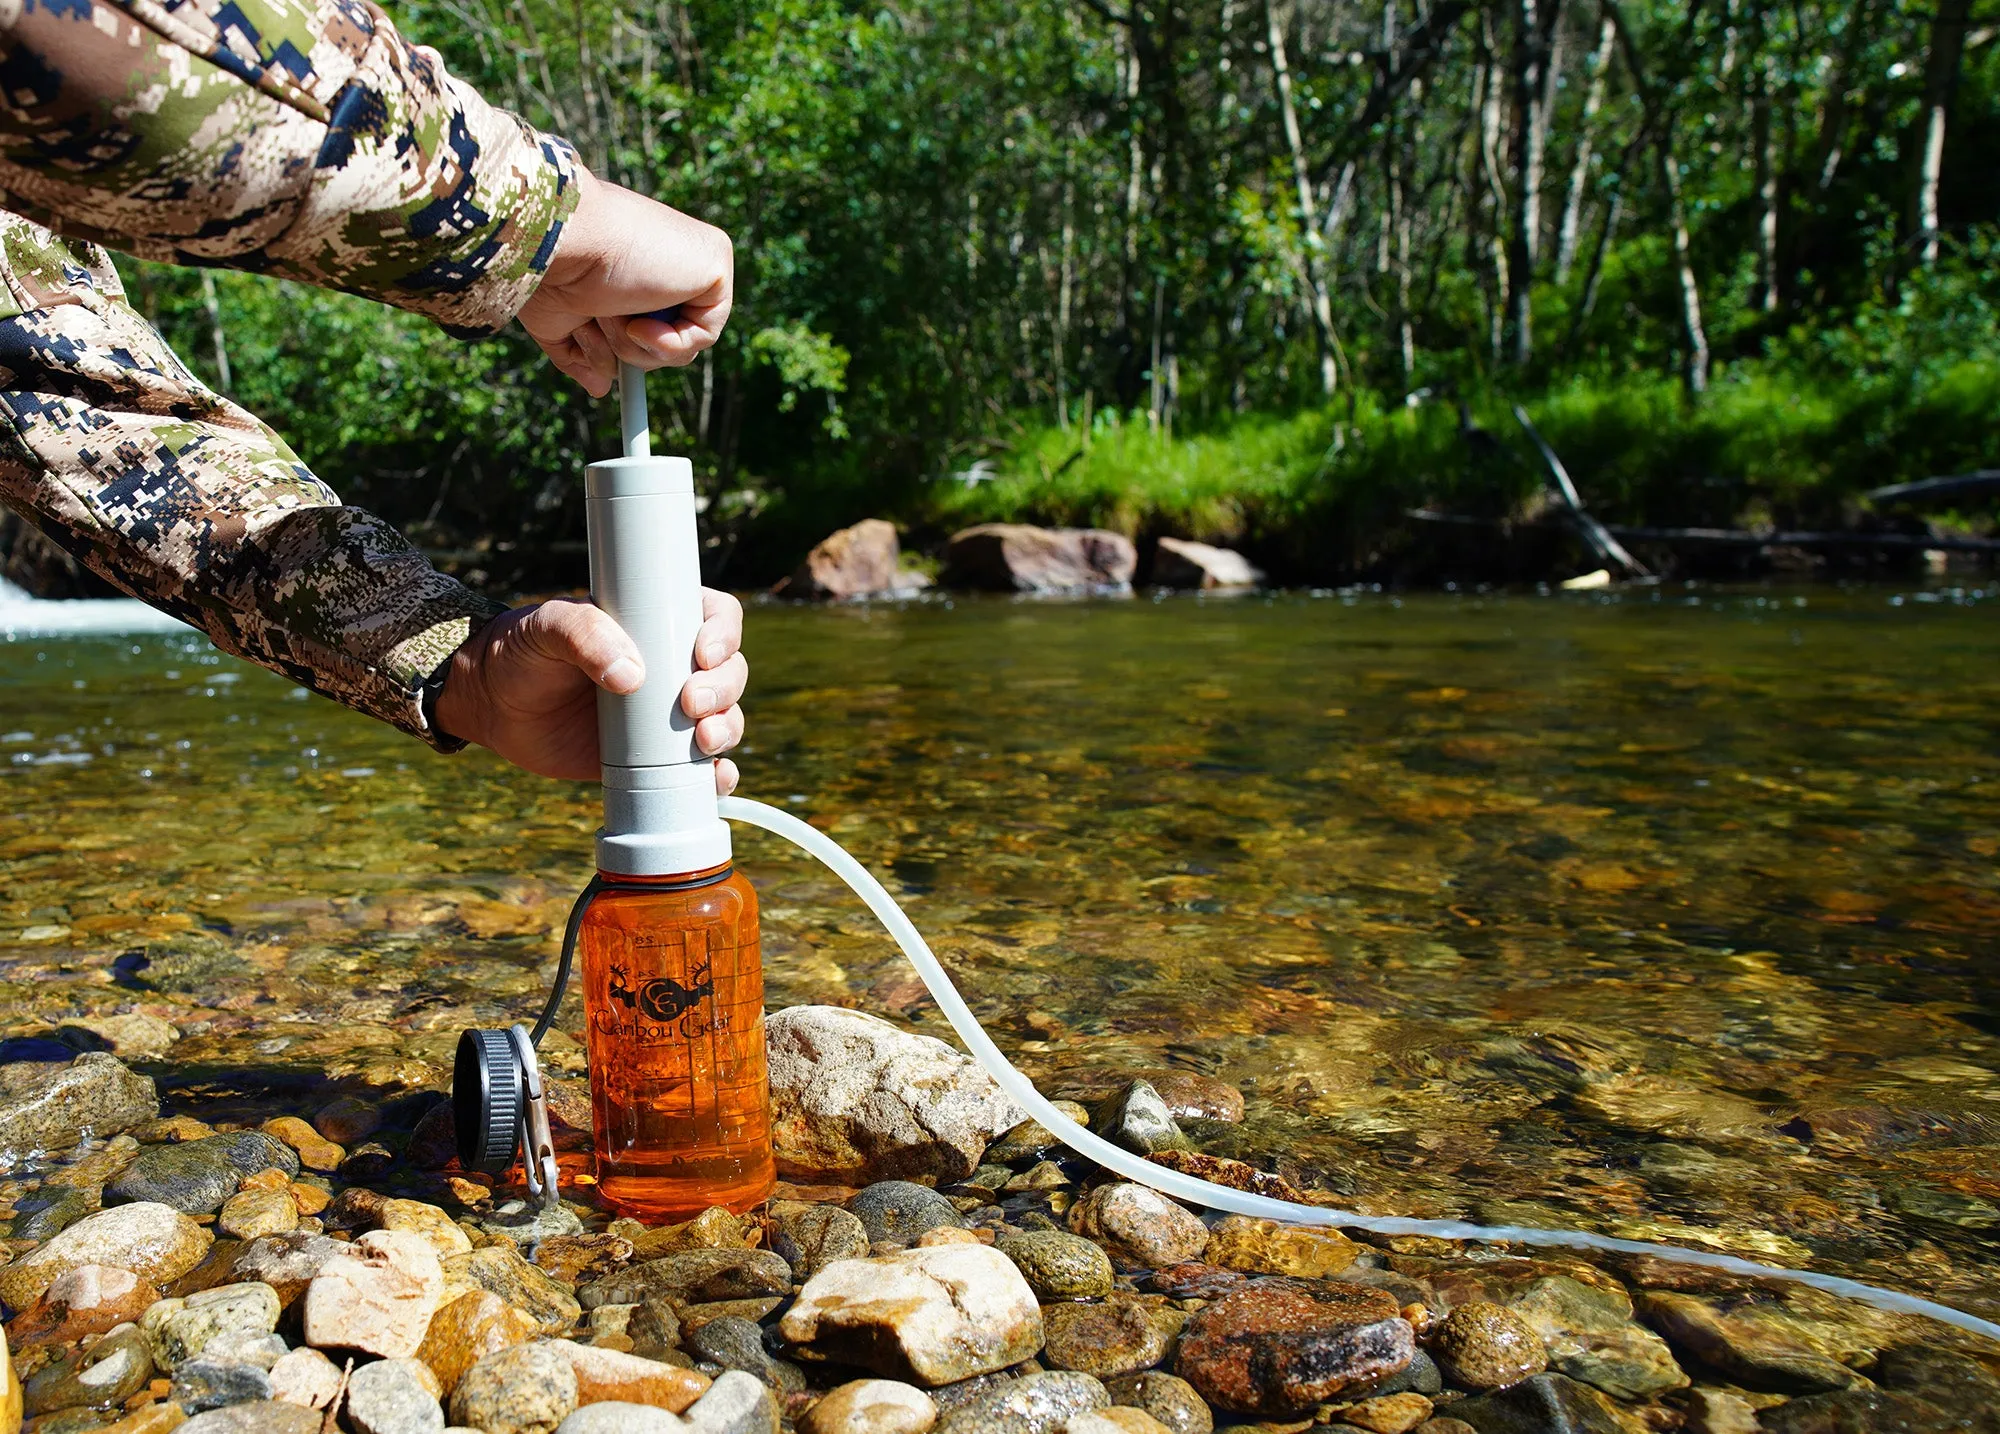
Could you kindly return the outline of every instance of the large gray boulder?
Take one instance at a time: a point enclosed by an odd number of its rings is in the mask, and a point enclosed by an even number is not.
[[[836,1007],[800,1006],[777,1012],[766,1021],[777,1169],[788,1178],[862,1185],[881,1180],[932,1178],[939,1187],[964,1180],[978,1165],[988,1141],[1022,1121],[1026,1115],[975,1062],[940,1040],[904,1031],[876,1016]]]
[[[1048,529],[1018,524],[984,524],[960,531],[949,540],[944,559],[943,585],[952,587],[1024,592],[1093,591],[1128,588],[1138,564],[1133,541],[1118,533],[1092,529]]]

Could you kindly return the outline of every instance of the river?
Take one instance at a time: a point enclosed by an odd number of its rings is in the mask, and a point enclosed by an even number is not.
[[[1999,1316],[2000,1132],[2000,587],[1925,590],[1652,588],[1582,595],[1336,593],[1078,603],[983,600],[819,609],[753,603],[746,791],[826,827],[893,884],[1003,1046],[1054,1094],[1103,1089],[1122,1071],[1173,1064],[1227,1077],[1248,1096],[1247,1122],[1200,1132],[1211,1150],[1259,1157],[1368,1211],[1587,1228],[1844,1273]],[[145,1010],[184,1034],[149,1070],[174,1101],[256,1112],[326,1083],[380,1093],[444,1080],[458,1029],[522,1019],[539,1003],[568,901],[588,875],[593,789],[525,778],[480,752],[446,758],[133,612],[0,599],[0,1002],[7,1034],[41,1034],[82,1011]],[[738,858],[761,890],[771,1003],[841,1001],[946,1034],[900,956],[829,876],[750,831]],[[581,1053],[554,1036],[552,1063],[575,1074]]]

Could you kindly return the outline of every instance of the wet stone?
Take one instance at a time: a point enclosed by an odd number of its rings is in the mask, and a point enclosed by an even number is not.
[[[1045,1336],[1044,1361],[1057,1368],[1083,1372],[1105,1378],[1151,1368],[1162,1361],[1171,1343],[1171,1330],[1134,1296],[1115,1294],[1103,1302],[1055,1304],[1044,1309]]]
[[[1426,1421],[1434,1409],[1429,1398],[1413,1392],[1366,1398],[1339,1411],[1338,1418],[1342,1424],[1369,1431],[1373,1434],[1406,1434]]]
[[[560,1236],[544,1239],[535,1246],[532,1262],[563,1283],[578,1285],[609,1275],[631,1263],[636,1251],[631,1241],[614,1234],[601,1233],[575,1236]]]
[[[269,1372],[276,1399],[310,1409],[323,1409],[333,1401],[341,1387],[342,1371],[324,1354],[307,1346],[290,1351],[274,1362]]]
[[[1101,1244],[1114,1261],[1137,1268],[1156,1269],[1198,1259],[1206,1248],[1210,1232],[1198,1217],[1162,1194],[1142,1185],[1120,1182],[1094,1188],[1068,1212],[1069,1230]]]
[[[404,1358],[416,1353],[444,1292],[445,1280],[435,1253],[420,1237],[405,1231],[376,1230],[365,1235],[325,1264],[308,1288],[304,1301],[303,1328],[306,1342],[316,1347],[351,1349],[388,1358]]]
[[[216,1212],[240,1186],[245,1176],[276,1168],[288,1177],[298,1174],[298,1157],[282,1142],[260,1131],[211,1136],[191,1142],[147,1147],[106,1190],[107,1203],[156,1202],[191,1215]]]
[[[234,1256],[231,1267],[231,1278],[259,1281],[272,1287],[284,1307],[288,1308],[303,1296],[311,1281],[331,1259],[345,1250],[344,1245],[323,1235],[304,1232],[291,1232],[284,1234],[264,1237],[244,1245]]]
[[[1111,1401],[1102,1383],[1090,1375],[1075,1372],[1053,1371],[1024,1376],[947,1412],[937,1426],[938,1434],[1058,1434],[1074,1415],[1108,1407]]]
[[[1033,1293],[1010,1260],[988,1246],[955,1244],[909,1250],[884,1257],[834,1263],[808,1282],[782,1320],[779,1330],[801,1358],[856,1364],[888,1377],[934,1387],[998,1370],[1032,1356],[1042,1345],[1045,1327]]]
[[[1386,1395],[1405,1392],[1412,1392],[1428,1396],[1439,1394],[1444,1386],[1441,1371],[1428,1353],[1420,1347],[1414,1351],[1410,1363],[1401,1370],[1376,1384],[1370,1386],[1367,1392],[1371,1395]]]
[[[350,1183],[363,1184],[378,1181],[390,1173],[395,1164],[395,1153],[380,1142],[368,1141],[349,1151],[337,1167],[338,1178]]]
[[[688,1250],[636,1265],[584,1287],[577,1295],[585,1310],[605,1304],[641,1303],[649,1297],[668,1300],[677,1306],[780,1296],[791,1291],[792,1272],[782,1257],[770,1251],[741,1249],[721,1250]]]
[[[673,1225],[649,1228],[635,1220],[623,1219],[612,1223],[608,1233],[629,1240],[636,1258],[653,1259],[690,1249],[751,1247],[755,1244],[748,1234],[755,1222],[736,1215],[722,1206],[708,1208],[690,1220]]]
[[[872,1243],[909,1244],[931,1229],[961,1225],[959,1213],[947,1198],[932,1189],[904,1181],[875,1182],[859,1191],[848,1202],[847,1209],[859,1220]]]
[[[727,1316],[704,1323],[690,1333],[686,1341],[687,1350],[698,1358],[724,1370],[736,1370],[749,1374],[770,1388],[786,1393],[802,1391],[806,1386],[805,1374],[796,1364],[771,1357],[764,1347],[762,1327],[748,1319]]]
[[[285,1116],[266,1121],[260,1129],[283,1142],[297,1153],[303,1168],[324,1174],[337,1170],[345,1154],[340,1145],[326,1139],[308,1123],[296,1117]]]
[[[229,1198],[218,1213],[217,1229],[223,1234],[236,1239],[248,1241],[293,1230],[298,1224],[299,1210],[288,1189],[244,1189]]]
[[[472,1249],[471,1239],[440,1207],[414,1200],[390,1199],[384,1202],[380,1216],[380,1228],[387,1230],[406,1230],[424,1240],[440,1258],[468,1252]]]
[[[37,1346],[64,1347],[135,1320],[160,1297],[160,1290],[128,1271],[100,1265],[86,1265],[70,1271],[53,1282],[34,1307],[20,1315],[9,1325],[8,1338],[16,1353]]]
[[[583,1223],[576,1211],[564,1204],[548,1207],[523,1201],[512,1201],[497,1208],[492,1216],[479,1219],[479,1227],[489,1235],[505,1239],[525,1249],[534,1249],[544,1239],[579,1236],[584,1232]]]
[[[1250,1272],[1315,1278],[1338,1274],[1354,1264],[1360,1248],[1335,1230],[1286,1224],[1273,1220],[1230,1214],[1214,1226],[1202,1259],[1209,1264]]]
[[[780,1417],[777,1405],[770,1392],[761,1382],[740,1371],[726,1371],[683,1415],[684,1424],[699,1434],[779,1434]]]
[[[76,1221],[86,1217],[99,1208],[97,1199],[87,1190],[53,1186],[18,1203],[13,1237],[24,1241],[45,1242]]]
[[[1029,1118],[1012,1127],[987,1147],[984,1157],[986,1161],[1009,1166],[1031,1163],[1063,1148],[1061,1141],[1038,1121]],[[1056,1109],[1080,1125],[1088,1127],[1091,1113],[1075,1101],[1055,1101]]]
[[[1181,1337],[1175,1372],[1192,1383],[1208,1403],[1239,1413],[1282,1417],[1373,1384],[1407,1366],[1414,1352],[1414,1334],[1392,1295],[1362,1286],[1273,1279],[1257,1281],[1193,1313]]]
[[[163,1288],[197,1265],[213,1243],[210,1233],[170,1207],[154,1203],[143,1203],[102,1211],[71,1225],[42,1246],[0,1268],[0,1301],[17,1310],[32,1306],[58,1277],[86,1265],[102,1265],[124,1270]]]
[[[170,1398],[190,1414],[230,1405],[274,1399],[275,1392],[269,1373],[254,1365],[197,1359],[182,1365],[174,1371]]]
[[[159,1104],[153,1080],[130,1071],[115,1055],[94,1051],[69,1060],[0,1063],[0,1165],[9,1165],[34,1155],[67,1152],[87,1138],[113,1136],[158,1116]]]
[[[997,1371],[931,1388],[927,1391],[941,1414],[948,1413],[1014,1383],[1021,1376],[1011,1371]]]
[[[233,1404],[198,1414],[176,1428],[173,1434],[318,1434],[322,1426],[322,1415],[293,1404],[277,1401],[252,1401]]]
[[[344,1406],[347,1422],[356,1434],[442,1434],[445,1424],[443,1411],[430,1386],[430,1372],[410,1360],[379,1360],[356,1368],[349,1377]]]
[[[822,1396],[796,1423],[801,1434],[925,1434],[937,1422],[938,1410],[930,1396],[908,1384],[889,1380],[870,1379],[851,1381]]]
[[[1808,1393],[1845,1388],[1858,1382],[1855,1373],[1832,1356],[1807,1325],[1779,1306],[1750,1304],[1727,1308],[1718,1302],[1690,1294],[1650,1291],[1639,1302],[1640,1312],[1674,1349],[1746,1388],[1785,1393]]]
[[[1455,1308],[1431,1338],[1429,1351],[1450,1384],[1472,1391],[1498,1390],[1546,1370],[1548,1353],[1540,1337],[1515,1312],[1492,1302],[1474,1301]]]
[[[1059,1232],[1006,1232],[996,1242],[996,1247],[1014,1262],[1038,1297],[1045,1301],[1101,1298],[1112,1290],[1113,1270],[1109,1259],[1098,1245],[1081,1237]]]
[[[1599,1391],[1559,1374],[1543,1373],[1495,1392],[1448,1404],[1448,1415],[1472,1427],[1479,1434],[1626,1434],[1627,1427],[1614,1404]]]
[[[586,1405],[569,1414],[557,1428],[557,1434],[681,1434],[688,1426],[673,1413],[645,1405],[616,1401],[604,1401]]]
[[[832,1205],[801,1205],[773,1211],[775,1229],[770,1248],[790,1264],[796,1278],[803,1282],[835,1260],[866,1257],[870,1242],[867,1230],[859,1218],[847,1210]]]
[[[282,1311],[279,1299],[274,1289],[257,1281],[218,1286],[190,1295],[158,1327],[153,1349],[161,1367],[171,1372],[190,1360],[201,1359],[213,1344],[225,1340],[256,1340],[275,1331]]]
[[[1248,1284],[1250,1277],[1242,1272],[1224,1269],[1199,1261],[1189,1261],[1153,1271],[1145,1283],[1145,1287],[1177,1299],[1217,1299]]]
[[[1212,1120],[1233,1123],[1242,1122],[1245,1112],[1244,1098],[1236,1086],[1218,1078],[1180,1069],[1164,1069],[1144,1073],[1144,1079],[1153,1086],[1169,1113],[1177,1122],[1185,1120]]]
[[[338,1145],[347,1146],[363,1142],[382,1128],[382,1110],[373,1103],[352,1096],[338,1098],[314,1114],[311,1124],[316,1133],[325,1140]],[[446,1101],[439,1108],[450,1109]]]
[[[1191,1145],[1176,1123],[1156,1089],[1146,1081],[1133,1081],[1101,1102],[1094,1112],[1090,1127],[1094,1133],[1129,1151],[1145,1157],[1159,1152],[1191,1149]]]
[[[24,1412],[31,1416],[74,1407],[103,1407],[120,1403],[145,1387],[153,1374],[153,1362],[148,1341],[137,1328],[130,1327],[111,1333],[87,1350],[39,1370],[24,1383]]]
[[[639,1403],[678,1412],[684,1411],[712,1386],[706,1374],[634,1354],[559,1339],[549,1344],[568,1360],[577,1383],[579,1405],[609,1401]]]
[[[1177,1376],[1159,1371],[1147,1371],[1106,1380],[1104,1384],[1114,1404],[1143,1410],[1173,1434],[1210,1434],[1214,1426],[1211,1411],[1191,1384]]]
[[[473,1365],[487,1355],[535,1339],[542,1327],[532,1318],[485,1290],[471,1290],[441,1305],[430,1321],[416,1355],[436,1376],[448,1396]]]
[[[513,1245],[495,1245],[448,1257],[441,1263],[445,1284],[443,1299],[481,1288],[535,1319],[544,1332],[559,1335],[574,1326],[582,1315],[577,1297],[523,1257]]]
[[[1900,1434],[1967,1427],[1934,1404],[1913,1394],[1884,1390],[1852,1389],[1802,1397],[1763,1412],[1759,1417],[1759,1434]]]
[[[578,1404],[578,1384],[569,1361],[561,1352],[546,1344],[523,1344],[484,1357],[468,1371],[451,1397],[450,1410],[453,1423],[479,1429],[488,1434],[550,1434]]]

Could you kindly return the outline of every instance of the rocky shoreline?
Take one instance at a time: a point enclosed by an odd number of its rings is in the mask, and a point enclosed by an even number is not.
[[[779,1190],[745,1216],[717,1208],[667,1228],[614,1218],[591,1199],[584,1129],[562,1124],[567,1201],[542,1212],[510,1185],[456,1170],[448,1104],[438,1092],[341,1099],[248,1122],[192,1107],[163,1112],[154,1082],[114,1055],[15,1039],[0,1070],[0,1290],[19,1403],[32,1434],[323,1434],[614,1434],[693,1429],[711,1434],[1203,1434],[1216,1427],[1412,1434],[1817,1434],[2000,1429],[2000,1350],[1966,1334],[1800,1289],[1640,1259],[1605,1263],[1419,1238],[1387,1238],[1198,1213],[1070,1155],[950,1046],[846,1009],[795,1006],[769,1018]],[[1285,1198],[1339,1203],[1244,1161],[1202,1151],[1188,1134],[1242,1120],[1242,1096],[1226,1081],[1166,1069],[1137,1073],[1077,1119],[1152,1161]]]

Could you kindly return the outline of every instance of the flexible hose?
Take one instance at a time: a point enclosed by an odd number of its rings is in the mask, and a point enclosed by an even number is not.
[[[1098,1136],[1061,1113],[1015,1068],[984,1031],[917,929],[872,874],[827,835],[788,813],[748,799],[727,797],[717,803],[720,815],[773,833],[804,849],[843,879],[880,920],[916,970],[965,1047],[1010,1097],[1073,1151],[1123,1177],[1185,1201],[1221,1211],[1303,1224],[1360,1228],[1387,1235],[1409,1235],[1647,1256],[1743,1276],[1784,1280],[1894,1311],[1923,1315],[2000,1341],[2000,1325],[1929,1300],[1822,1273],[1764,1265],[1734,1256],[1574,1231],[1512,1226],[1484,1226],[1458,1221],[1375,1216],[1291,1202],[1225,1187],[1153,1163]]]

